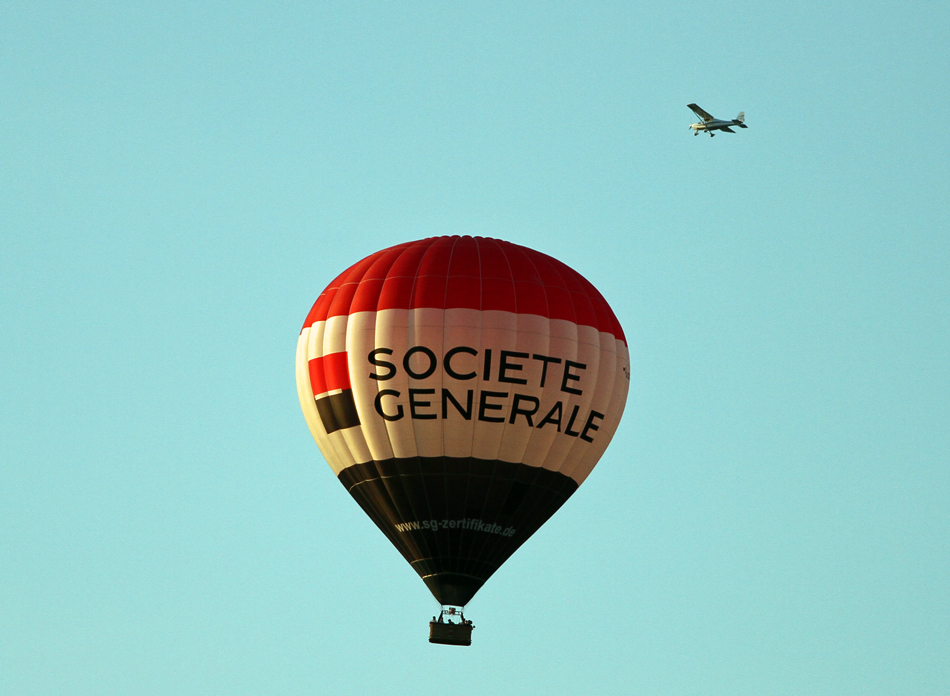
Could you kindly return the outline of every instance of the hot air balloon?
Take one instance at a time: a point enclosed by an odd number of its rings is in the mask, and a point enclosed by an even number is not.
[[[611,308],[590,282],[560,261],[529,248],[490,238],[446,235],[402,244],[372,254],[343,272],[320,294],[303,324],[296,353],[296,379],[301,406],[312,435],[339,481],[416,571],[444,610],[430,625],[430,641],[469,645],[472,625],[460,612],[485,582],[583,483],[607,447],[621,419],[629,383],[629,353],[623,332]]]

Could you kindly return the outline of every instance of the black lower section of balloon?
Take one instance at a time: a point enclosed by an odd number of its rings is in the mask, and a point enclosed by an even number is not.
[[[378,461],[350,466],[339,474],[340,481],[423,579],[440,604],[464,606],[485,582],[577,489],[577,484],[568,476],[540,468],[500,461],[469,458],[418,457]]]

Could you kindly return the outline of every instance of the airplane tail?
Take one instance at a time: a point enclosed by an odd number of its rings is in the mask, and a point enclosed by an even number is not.
[[[745,116],[744,112],[740,112],[736,118],[735,121],[736,124],[743,128],[747,128],[744,122],[745,120]]]

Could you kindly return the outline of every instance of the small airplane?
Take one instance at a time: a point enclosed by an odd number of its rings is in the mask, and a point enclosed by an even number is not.
[[[694,131],[694,135],[698,135],[700,131],[708,132],[711,138],[716,134],[712,131],[719,130],[731,133],[735,133],[730,126],[736,126],[742,128],[749,127],[744,123],[745,117],[744,112],[740,112],[736,118],[728,121],[716,119],[696,104],[695,103],[686,105],[701,119],[701,122],[692,124],[689,127]]]

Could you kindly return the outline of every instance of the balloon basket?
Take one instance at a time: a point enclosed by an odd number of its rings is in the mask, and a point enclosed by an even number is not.
[[[474,627],[471,621],[466,620],[461,610],[454,607],[442,608],[438,617],[433,617],[429,624],[430,629],[429,642],[437,644],[467,646],[471,646],[471,634]]]

